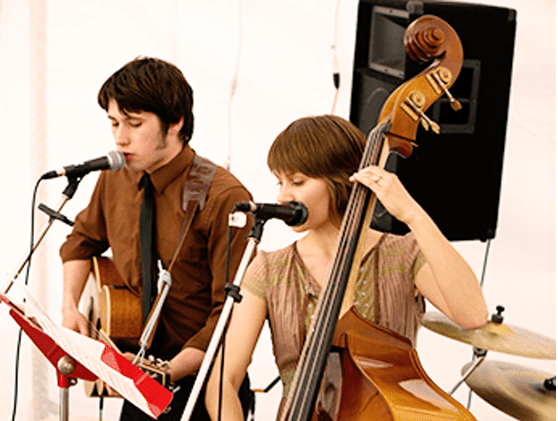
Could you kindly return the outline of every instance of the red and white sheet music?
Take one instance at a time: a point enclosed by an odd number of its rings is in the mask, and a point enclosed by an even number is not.
[[[127,359],[116,350],[103,342],[85,336],[57,324],[53,321],[31,293],[28,288],[19,282],[13,284],[25,296],[26,317],[33,318],[42,329],[49,336],[69,355],[117,391],[126,399],[153,418],[157,418],[171,402],[173,396],[172,392],[157,382]]]

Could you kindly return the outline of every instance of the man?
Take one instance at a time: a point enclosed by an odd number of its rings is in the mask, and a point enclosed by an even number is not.
[[[171,412],[161,415],[160,420],[179,420],[223,305],[226,274],[228,215],[236,202],[251,200],[251,195],[233,175],[219,166],[213,175],[205,201],[194,217],[182,245],[178,246],[185,217],[183,196],[188,175],[193,164],[195,153],[189,144],[193,129],[192,90],[180,70],[170,63],[155,58],[137,58],[110,76],[98,93],[98,103],[107,113],[117,149],[126,156],[126,166],[118,172],[101,172],[89,204],[76,218],[74,228],[60,250],[63,266],[63,283],[62,323],[67,327],[88,334],[87,319],[78,311],[78,304],[91,268],[91,257],[100,255],[110,248],[115,266],[129,289],[140,298],[143,294],[143,282],[141,250],[140,219],[144,190],[149,188],[144,176],[149,174],[155,197],[155,256],[167,270],[178,248],[178,257],[171,269],[172,285],[162,310],[154,340],[148,354],[170,361],[170,381],[180,386],[171,403]],[[228,279],[232,279],[243,253],[249,225],[241,229],[233,229]],[[125,400],[120,420],[148,420],[152,419]],[[193,415],[192,419],[202,419],[206,416],[202,398]]]

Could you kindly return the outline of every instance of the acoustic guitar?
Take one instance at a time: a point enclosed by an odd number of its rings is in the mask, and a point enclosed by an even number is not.
[[[86,312],[90,325],[89,335],[93,338],[101,340],[116,349],[134,352],[139,349],[138,341],[143,331],[141,297],[137,296],[127,287],[116,268],[113,261],[107,257],[92,257],[92,273],[87,286],[89,299],[86,304]],[[168,389],[172,388],[167,371],[169,366],[168,362],[149,356],[136,365]],[[109,397],[105,383],[100,379],[93,381],[84,381],[87,397]]]

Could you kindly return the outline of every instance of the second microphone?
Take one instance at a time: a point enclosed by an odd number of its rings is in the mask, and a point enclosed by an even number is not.
[[[308,211],[303,203],[295,201],[291,201],[284,204],[255,203],[253,202],[240,202],[235,205],[233,212],[236,211],[248,212],[252,213],[254,217],[262,220],[266,220],[274,218],[283,220],[288,226],[298,226],[303,224],[308,219]]]

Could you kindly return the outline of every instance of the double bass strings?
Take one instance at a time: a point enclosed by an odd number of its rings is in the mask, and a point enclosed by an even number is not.
[[[363,220],[371,194],[370,190],[359,184],[355,184],[352,189],[336,247],[337,251],[328,272],[327,282],[320,295],[315,315],[309,328],[285,407],[299,409],[283,411],[282,421],[287,418],[304,420],[309,417],[304,413],[312,410],[313,403],[318,384],[321,379],[319,375],[325,366],[326,356],[322,349],[331,345],[352,265],[359,238],[359,228],[362,227]],[[389,130],[389,124],[383,121],[369,133],[367,142],[359,168],[361,169],[377,162],[380,156],[383,136],[385,132]]]

